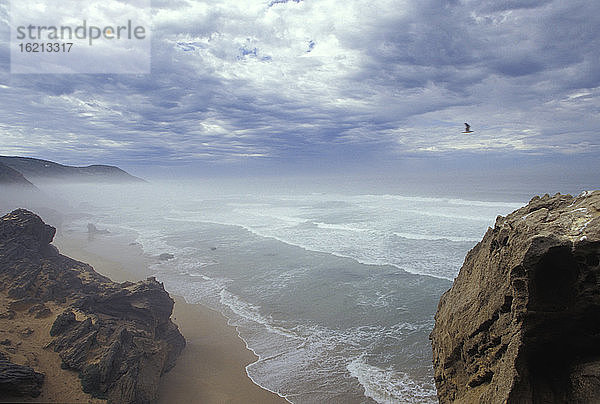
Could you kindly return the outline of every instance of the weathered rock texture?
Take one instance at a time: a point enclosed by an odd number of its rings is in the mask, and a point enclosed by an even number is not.
[[[0,392],[19,397],[20,396],[26,396],[37,397],[40,395],[41,389],[44,379],[44,375],[27,366],[17,365],[9,361],[6,356],[0,353]]]
[[[60,355],[64,367],[79,371],[84,391],[116,403],[144,403],[155,400],[160,376],[174,366],[175,361],[186,342],[170,319],[174,302],[161,285],[153,278],[140,282],[118,284],[95,272],[92,267],[59,254],[58,250],[50,244],[56,231],[31,212],[20,209],[0,218],[0,291],[12,299],[11,310],[27,310],[34,316],[56,316],[50,334],[55,338],[47,347]],[[58,304],[64,309],[62,313],[51,313],[43,303]]]
[[[431,335],[436,386],[440,403],[600,403],[600,191],[584,193],[575,198],[568,195],[536,197],[526,206],[505,217],[498,216],[494,228],[488,230],[483,239],[469,252],[452,288],[442,296],[435,319],[436,323]]]

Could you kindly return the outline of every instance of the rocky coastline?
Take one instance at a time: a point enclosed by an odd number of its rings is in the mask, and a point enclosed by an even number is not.
[[[435,380],[439,401],[443,403],[598,403],[600,389],[600,190],[576,196],[562,195],[535,197],[524,207],[504,217],[498,216],[494,228],[489,229],[482,240],[469,253],[451,289],[441,297],[435,319],[435,326],[431,334]]]
[[[38,397],[50,377],[35,367],[43,361],[42,356],[57,356],[63,370],[77,373],[81,383],[81,389],[93,397],[115,403],[145,403],[156,400],[160,377],[172,368],[185,345],[185,340],[171,320],[173,301],[161,284],[152,278],[139,282],[116,283],[94,271],[92,267],[63,255],[51,244],[56,230],[29,211],[19,209],[0,218],[0,394],[4,397]],[[32,343],[35,337],[44,342],[42,347]]]

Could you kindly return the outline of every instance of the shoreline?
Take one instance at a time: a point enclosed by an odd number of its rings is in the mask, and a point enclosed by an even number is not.
[[[186,339],[187,345],[177,361],[175,367],[161,377],[159,392],[158,403],[182,402],[225,403],[290,403],[285,398],[256,384],[248,374],[246,367],[259,359],[240,336],[236,328],[228,324],[228,319],[221,313],[203,305],[187,303],[184,297],[170,294],[175,302],[172,318]],[[125,235],[96,235],[90,240],[85,232],[63,232],[57,234],[53,243],[62,254],[91,265],[96,271],[116,282],[139,281],[153,275],[148,266],[153,260],[145,255],[141,246]]]

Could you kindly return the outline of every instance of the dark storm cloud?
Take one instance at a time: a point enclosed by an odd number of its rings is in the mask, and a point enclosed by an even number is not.
[[[0,75],[2,154],[28,154],[86,163],[100,156],[116,161],[201,161],[230,162],[251,159],[317,159],[337,151],[357,159],[391,154],[406,155],[453,153],[517,152],[543,154],[598,152],[597,140],[600,75],[600,6],[591,1],[423,1],[337,2],[332,0],[275,2],[252,1],[242,5],[236,0],[209,1],[154,1],[152,75],[61,75],[21,76],[9,75],[5,40],[0,49],[4,71]],[[468,139],[458,135],[466,119],[474,125],[478,137]]]

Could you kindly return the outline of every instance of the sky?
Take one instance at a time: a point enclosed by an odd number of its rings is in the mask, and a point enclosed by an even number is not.
[[[136,173],[227,174],[355,173],[442,172],[514,172],[531,170],[543,175],[573,174],[597,178],[600,173],[600,2],[593,0],[347,0],[156,0],[152,2],[151,74],[45,74],[19,75],[10,73],[9,31],[10,9],[5,0],[0,5],[0,154],[30,156],[76,165],[99,163],[120,165]],[[462,134],[467,121],[474,133]]]

